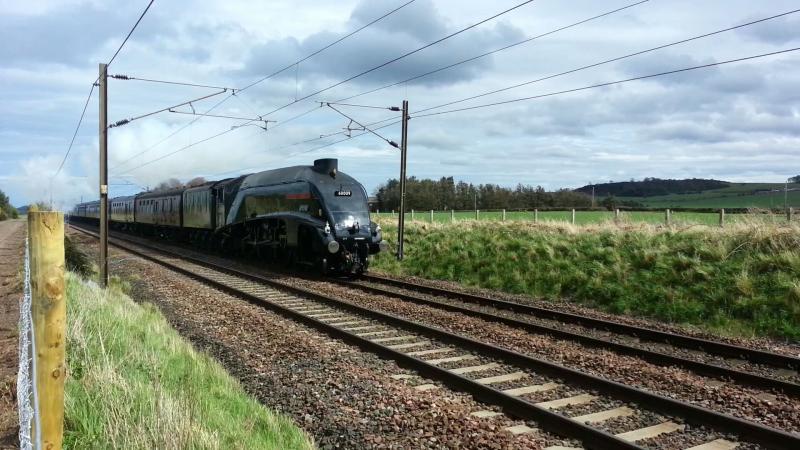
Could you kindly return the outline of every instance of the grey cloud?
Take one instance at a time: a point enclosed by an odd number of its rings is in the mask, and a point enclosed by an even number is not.
[[[685,122],[679,121],[677,122],[659,123],[647,128],[643,133],[645,139],[651,139],[672,141],[712,143],[725,141],[727,138],[726,134],[710,124],[705,124],[694,122]]]
[[[357,39],[348,40],[301,64],[299,68],[301,78],[343,79],[380,64],[439,38],[454,30],[438,13],[430,0],[424,0],[408,6],[394,15],[361,32]],[[478,53],[522,38],[523,34],[519,29],[506,23],[501,22],[483,26],[423,51],[369,74],[354,84],[383,83],[411,77],[434,68],[474,56]],[[254,47],[245,66],[245,74],[266,74],[304,55],[309,54],[341,36],[331,32],[319,32],[301,41],[290,39],[268,42]],[[436,86],[474,79],[492,65],[491,56],[412,82],[429,86]],[[385,3],[364,1],[356,8],[349,29],[356,28],[365,21],[370,20],[388,9]],[[294,78],[294,71],[286,71],[283,78]]]
[[[763,23],[744,28],[739,30],[739,34],[756,41],[772,44],[784,44],[796,41],[800,39],[797,29],[800,29],[800,20],[796,14],[793,16],[786,16]]]
[[[68,64],[73,65],[87,63],[95,50],[101,47],[105,40],[119,35],[122,28],[121,18],[123,14],[115,14],[111,11],[100,9],[91,4],[68,5],[50,14],[42,16],[30,16],[0,15],[0,40],[4,43],[0,48],[0,56],[5,64],[16,62],[39,62]]]

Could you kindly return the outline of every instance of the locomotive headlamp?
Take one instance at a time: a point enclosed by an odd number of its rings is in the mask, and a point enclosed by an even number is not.
[[[327,248],[330,253],[334,254],[338,252],[340,248],[340,244],[337,241],[333,240],[327,244]]]

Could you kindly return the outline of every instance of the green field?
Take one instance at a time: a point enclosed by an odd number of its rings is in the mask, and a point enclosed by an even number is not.
[[[671,220],[674,225],[719,225],[719,213],[691,212],[680,212],[673,212]],[[624,223],[644,222],[654,224],[665,224],[665,213],[661,211],[621,211],[620,220]],[[614,221],[614,213],[610,211],[576,211],[576,225],[595,224]],[[571,211],[538,211],[538,217],[540,222],[571,222]],[[778,223],[785,220],[785,216],[781,214],[768,215],[740,214],[726,214],[725,223],[733,223],[751,219],[755,216],[761,219],[767,218]],[[534,211],[507,211],[505,220],[512,221],[534,221]],[[478,218],[482,221],[502,221],[502,211],[480,211]],[[457,211],[452,214],[456,222],[475,221],[475,211]],[[430,211],[422,212],[406,213],[406,221],[414,220],[425,222],[431,222]],[[433,216],[433,222],[440,223],[451,223],[451,213],[447,211],[434,211]],[[397,218],[397,213],[372,213],[373,217],[384,219]]]
[[[198,352],[173,329],[157,308],[150,304],[138,305],[123,292],[124,286],[114,278],[109,289],[104,290],[70,272],[67,277],[67,361],[69,373],[65,387],[64,449],[103,449],[110,448],[143,449],[314,449],[310,438],[287,417],[268,410],[246,394],[240,384],[208,355]]]
[[[642,197],[619,197],[620,199],[637,201],[648,207],[657,208],[766,208],[784,208],[784,183],[735,183],[725,188],[705,191],[697,194],[675,194],[662,196]],[[800,190],[787,192],[787,205],[793,207],[800,207]],[[788,189],[800,189],[800,184],[788,184]],[[755,191],[762,191],[760,194]]]
[[[571,301],[614,313],[645,316],[676,323],[688,324],[725,335],[772,336],[798,341],[800,334],[800,220],[793,225],[753,219],[749,222],[733,223],[726,227],[658,227],[641,223],[632,223],[624,227],[606,223],[577,227],[560,222],[533,223],[517,221],[498,222],[480,221],[463,221],[452,224],[409,222],[405,237],[405,260],[399,263],[390,251],[376,256],[372,268],[376,271],[454,281],[467,285],[507,291],[555,301]],[[396,246],[396,220],[378,219],[384,231],[384,239]]]

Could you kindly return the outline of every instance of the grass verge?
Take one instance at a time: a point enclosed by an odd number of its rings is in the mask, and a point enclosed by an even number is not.
[[[135,449],[313,449],[310,438],[288,418],[271,412],[245,394],[240,385],[212,358],[196,351],[172,329],[156,307],[150,304],[138,305],[124,293],[124,286],[117,280],[105,291],[69,272],[67,279],[68,316],[67,361],[69,372],[65,389],[65,449],[120,448]]]
[[[717,333],[744,336],[770,336],[800,341],[800,225],[776,225],[761,221],[734,224],[724,228],[699,227],[671,228],[642,224],[573,226],[565,223],[487,222],[472,221],[445,225],[419,222],[407,222],[405,260],[400,264],[389,252],[376,258],[372,267],[389,273],[455,281],[465,284],[554,300],[568,300],[616,313],[651,317],[669,322],[695,325]],[[396,225],[392,219],[379,219],[387,241],[396,243]]]

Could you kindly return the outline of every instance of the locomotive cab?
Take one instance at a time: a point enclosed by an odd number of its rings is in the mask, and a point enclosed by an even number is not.
[[[323,272],[357,274],[366,270],[369,263],[368,257],[385,247],[379,227],[370,220],[366,192],[362,185],[348,175],[338,172],[337,159],[314,160],[314,166],[296,166],[253,174],[244,179],[227,215],[227,231],[245,245],[253,248],[257,254],[266,254],[276,258],[282,256],[289,261],[321,266]]]

